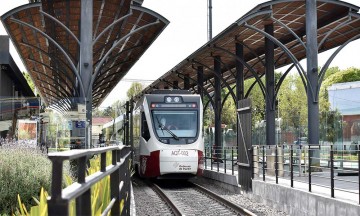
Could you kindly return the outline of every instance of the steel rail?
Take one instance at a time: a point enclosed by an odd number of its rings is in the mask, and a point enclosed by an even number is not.
[[[159,186],[154,183],[148,181],[147,183],[159,196],[170,208],[171,209],[175,216],[180,216],[185,215],[177,208],[173,202],[165,193]]]
[[[235,211],[236,213],[242,215],[255,216],[257,215],[248,210],[233,203],[225,199],[209,190],[195,183],[190,183],[194,185],[195,189],[208,196],[220,203],[223,204],[228,207]]]

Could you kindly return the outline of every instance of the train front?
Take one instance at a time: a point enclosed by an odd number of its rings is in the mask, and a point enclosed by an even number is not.
[[[147,97],[152,125],[152,130],[156,138],[153,144],[156,152],[152,152],[159,155],[159,178],[185,178],[192,177],[196,175],[202,175],[203,169],[203,154],[204,146],[202,136],[202,120],[203,116],[201,98],[197,95],[151,95],[148,99]]]

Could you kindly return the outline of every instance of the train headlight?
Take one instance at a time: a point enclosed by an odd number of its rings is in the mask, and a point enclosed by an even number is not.
[[[165,103],[182,103],[183,101],[181,96],[165,96]]]
[[[166,97],[166,101],[167,103],[171,103],[172,102],[172,98],[170,97]]]

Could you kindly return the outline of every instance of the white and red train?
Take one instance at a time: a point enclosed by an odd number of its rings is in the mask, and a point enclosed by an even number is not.
[[[143,95],[137,102],[134,108],[133,115],[133,123],[134,161],[138,173],[141,177],[152,178],[189,178],[198,175],[202,175],[203,169],[203,161],[204,147],[202,129],[203,116],[201,99],[199,95],[194,95],[187,91],[179,90],[159,90],[149,94]]]
[[[152,93],[143,95],[137,102],[132,113],[133,122],[132,131],[134,147],[134,164],[139,176],[147,178],[190,178],[198,175],[202,175],[203,169],[203,161],[204,147],[202,129],[203,115],[202,102],[200,96],[191,94],[189,91],[179,90],[157,90]],[[121,143],[124,139],[124,123],[125,115],[121,115],[113,121],[103,126],[103,135],[106,141],[110,143]]]

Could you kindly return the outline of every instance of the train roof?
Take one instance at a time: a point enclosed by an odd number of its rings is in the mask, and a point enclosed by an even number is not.
[[[193,94],[188,90],[172,89],[163,89],[159,90],[154,90],[151,92],[149,93],[152,94]]]

